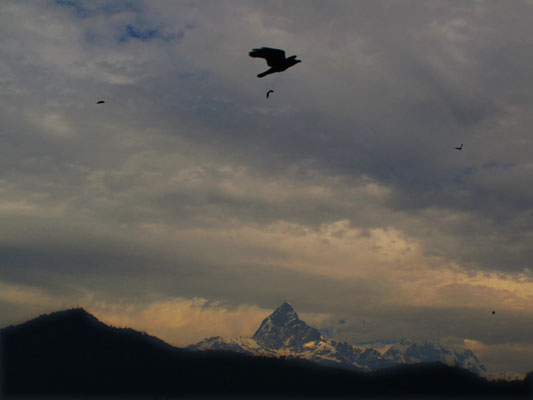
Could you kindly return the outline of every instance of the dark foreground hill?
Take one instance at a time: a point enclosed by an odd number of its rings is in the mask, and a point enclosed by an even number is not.
[[[531,373],[525,381],[505,382],[489,382],[469,371],[440,364],[423,364],[403,366],[370,373],[357,372],[319,366],[308,361],[253,357],[235,353],[213,352],[195,352],[173,347],[154,337],[134,330],[109,327],[81,308],[41,316],[18,326],[11,326],[0,330],[1,394],[5,396],[50,396],[54,395],[85,396],[112,395],[134,396],[233,395],[261,396],[268,395],[331,396],[383,395],[404,396],[420,395],[529,397],[532,378]]]

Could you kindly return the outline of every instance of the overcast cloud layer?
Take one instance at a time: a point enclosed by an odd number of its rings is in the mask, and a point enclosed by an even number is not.
[[[231,1],[3,1],[0,11],[0,325],[20,322],[41,313],[81,304],[106,322],[143,329],[181,347],[208,336],[251,335],[265,316],[287,299],[308,322],[330,335],[353,343],[409,337],[438,339],[470,346],[492,372],[533,370],[533,160],[533,3],[529,1]],[[268,68],[263,60],[247,57],[250,49],[263,46],[283,48],[303,61],[286,71],[259,79],[255,76]]]

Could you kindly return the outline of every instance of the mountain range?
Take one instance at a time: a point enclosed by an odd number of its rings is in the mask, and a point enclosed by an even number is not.
[[[192,351],[172,346],[153,336],[127,328],[119,328],[108,326],[83,309],[77,308],[43,315],[21,324],[0,329],[0,398],[69,397],[73,398],[102,396],[113,397],[133,396],[138,397],[211,397],[215,396],[278,397],[282,396],[301,397],[339,397],[378,396],[385,398],[424,396],[468,397],[473,396],[497,396],[501,398],[526,398],[533,393],[533,373],[529,373],[524,379],[512,381],[490,381],[467,370],[438,363],[406,364],[371,372],[324,366],[314,361],[248,355],[233,351]],[[288,305],[283,305],[281,311],[263,323],[258,335],[250,339],[259,346],[278,351],[289,348],[307,349],[309,343],[322,340],[315,329],[307,326],[290,311]],[[293,328],[298,335],[291,334],[280,326]],[[337,349],[343,348],[338,342]]]
[[[486,368],[479,360],[473,352],[467,349],[447,348],[435,341],[418,341],[403,339],[395,343],[384,353],[372,348],[363,348],[343,341],[327,338],[318,330],[308,325],[300,319],[292,306],[285,302],[264,320],[252,337],[243,337],[227,339],[218,336],[205,339],[195,344],[188,346],[187,349],[197,351],[216,350],[231,351],[256,356],[266,356],[282,358],[310,360],[324,365],[335,366],[362,371],[374,371],[390,367],[407,364],[438,362],[448,365],[462,368],[483,376],[487,372]]]

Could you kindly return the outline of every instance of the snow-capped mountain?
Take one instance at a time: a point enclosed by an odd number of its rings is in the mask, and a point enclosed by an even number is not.
[[[297,314],[289,303],[285,302],[262,322],[259,328],[252,337],[243,337],[231,339],[226,339],[219,337],[207,338],[186,348],[190,350],[214,350],[233,351],[251,355],[293,358],[312,360],[322,364],[342,366],[346,368],[370,371],[402,364],[439,361],[448,365],[455,365],[483,375],[486,371],[485,367],[470,350],[447,349],[435,342],[402,340],[394,344],[383,354],[372,348],[363,348],[344,342],[327,338],[316,329],[307,325],[304,321],[299,319]]]
[[[265,348],[274,349],[289,348],[293,350],[298,350],[302,348],[304,344],[320,340],[322,335],[318,330],[309,326],[304,322],[299,319],[292,306],[289,303],[285,302],[262,322],[259,328],[252,337],[258,344]]]
[[[481,375],[486,374],[486,369],[473,352],[467,349],[452,349],[446,348],[437,342],[429,341],[425,340],[421,341],[411,341],[403,338],[402,340],[392,345],[384,354],[384,358],[398,364],[410,364],[422,362],[441,362],[448,365],[455,365],[471,371]]]

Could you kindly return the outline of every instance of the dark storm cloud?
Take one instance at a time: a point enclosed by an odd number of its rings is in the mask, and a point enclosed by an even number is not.
[[[342,65],[343,57],[349,67],[340,67],[338,81],[324,68],[329,65],[317,63],[318,51],[304,46],[311,58],[301,77],[295,74],[281,78],[287,89],[305,96],[314,86],[306,84],[316,70],[330,86],[330,91],[313,94],[314,102],[281,101],[277,114],[259,112],[260,96],[254,101],[250,93],[226,100],[227,88],[211,81],[193,88],[172,89],[163,101],[178,97],[175,104],[178,118],[172,117],[170,107],[158,101],[148,106],[163,90],[167,76],[156,77],[161,67],[149,68],[151,89],[138,98],[144,84],[118,90],[114,104],[121,103],[121,109],[104,116],[119,118],[128,103],[136,106],[137,121],[154,114],[176,125],[187,119],[189,129],[176,129],[177,135],[218,147],[220,155],[259,168],[263,174],[284,174],[290,166],[302,164],[331,176],[344,176],[347,182],[364,174],[395,189],[391,207],[409,213],[436,207],[453,212],[471,212],[496,223],[508,224],[513,231],[512,221],[528,215],[530,202],[520,176],[508,169],[502,177],[513,189],[503,191],[479,179],[479,173],[461,174],[464,167],[476,171],[489,162],[509,163],[510,156],[486,159],[485,151],[496,151],[494,139],[483,136],[483,130],[499,116],[505,116],[510,105],[501,99],[523,93],[519,80],[512,81],[509,73],[501,75],[508,83],[504,86],[495,70],[507,70],[509,64],[520,66],[523,53],[521,47],[505,49],[505,68],[500,56],[506,42],[527,39],[517,27],[509,38],[499,36],[499,25],[487,26],[482,20],[494,21],[499,7],[489,7],[485,2],[473,8],[458,4],[451,8],[439,3],[430,6],[414,3],[413,15],[405,14],[405,8],[389,3],[352,8],[344,3],[337,3],[339,9],[331,8],[339,32],[350,32],[346,39],[330,37],[339,47],[326,47]],[[259,8],[268,24],[277,29],[287,29],[292,15],[305,15],[310,18],[291,25],[290,33],[297,35],[311,32],[311,28],[317,26],[322,34],[321,3],[309,8],[300,4],[288,6],[280,18],[276,4]],[[71,151],[73,142],[65,139],[33,137],[34,148],[49,148],[48,156],[39,155],[33,164],[40,158],[54,164],[59,156],[90,160],[81,150]],[[134,72],[149,65],[137,60],[130,65],[120,62],[111,68],[102,64],[103,69],[133,83],[139,77]],[[265,205],[242,207],[242,201],[236,199],[235,206],[223,206],[227,199],[215,197],[209,199],[233,215],[238,208],[263,218],[269,214],[255,211]],[[304,216],[325,223],[350,214],[350,210],[328,211],[322,215],[312,206]],[[99,129],[90,133],[90,138],[103,144],[90,155],[97,158],[113,139]],[[348,90],[341,87],[357,59],[368,61],[369,68],[356,64],[355,86]],[[135,37],[150,39],[159,30],[153,28],[142,29],[128,24]],[[112,15],[125,11],[140,14],[141,8],[126,4],[107,12]],[[453,146],[462,141],[467,142],[462,160],[450,151]],[[291,218],[295,211],[291,208],[272,213],[272,219]],[[352,56],[346,51],[351,38],[363,43]],[[510,11],[521,27],[522,4]],[[54,80],[55,73],[48,70],[41,82]],[[77,8],[89,6],[67,1],[60,5]],[[31,64],[25,64],[24,76],[39,76],[31,72]],[[69,107],[67,120],[81,121]],[[494,46],[488,49],[484,44],[487,38],[495,39]],[[238,9],[249,11],[255,8],[240,3]],[[46,98],[63,101],[49,91]],[[29,151],[16,143],[10,149]],[[382,21],[379,29],[367,20]],[[527,71],[519,67],[519,75],[525,79]],[[386,116],[375,120],[376,110]],[[67,146],[70,152],[53,152]],[[95,17],[87,11],[86,20]],[[184,63],[194,60],[189,54]],[[475,31],[471,26],[484,27]],[[289,103],[293,109],[284,110]],[[83,135],[82,141],[91,140]]]

